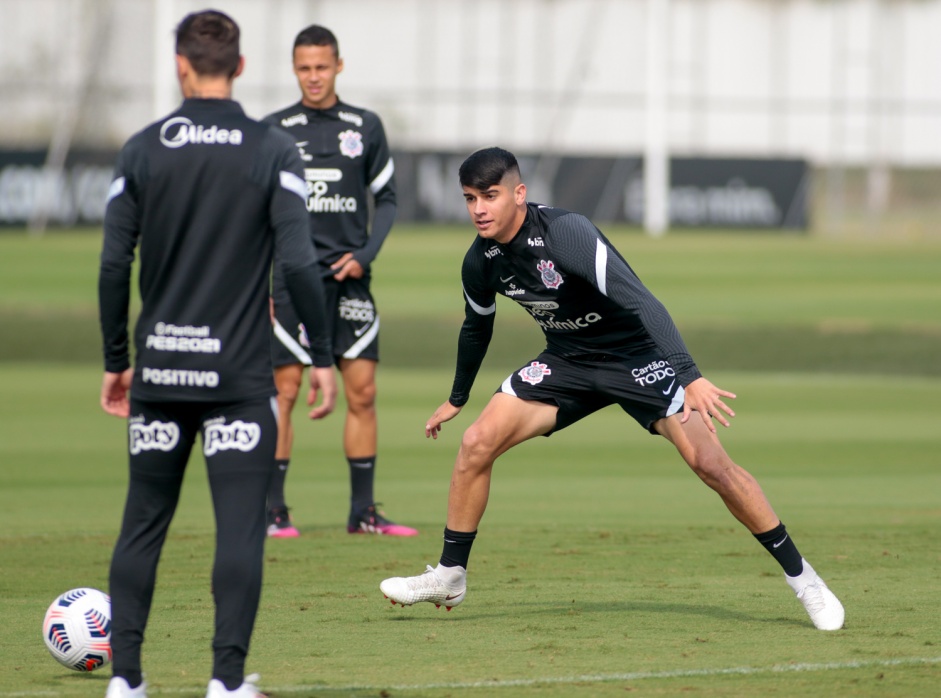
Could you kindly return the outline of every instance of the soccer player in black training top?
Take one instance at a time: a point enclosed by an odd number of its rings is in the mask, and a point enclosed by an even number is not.
[[[494,460],[513,446],[538,435],[547,436],[610,404],[617,404],[646,429],[669,440],[696,474],[721,497],[728,509],[774,556],[817,629],[836,630],[843,626],[843,606],[801,555],[754,478],[731,460],[718,440],[713,419],[727,427],[734,412],[723,399],[736,396],[715,386],[700,374],[666,309],[642,284],[625,260],[596,227],[580,214],[528,203],[515,156],[505,150],[490,147],[470,155],[461,166],[459,176],[467,208],[478,235],[463,260],[462,277],[465,299],[465,320],[459,336],[457,367],[451,395],[426,422],[425,435],[436,438],[442,424],[456,416],[466,402],[493,333],[496,294],[511,298],[529,312],[545,333],[547,349],[508,377],[473,424],[464,433],[451,480],[443,552],[438,566],[414,577],[385,579],[379,586],[386,597],[405,606],[424,600],[449,609],[464,601],[469,551],[486,507]]]
[[[110,414],[128,419],[129,485],[122,524],[110,567],[113,671],[106,698],[145,698],[140,652],[152,600],[159,557],[178,500],[187,459],[200,434],[217,527],[212,587],[216,609],[212,672],[206,697],[256,698],[256,676],[244,677],[244,667],[261,592],[265,521],[265,495],[274,466],[277,419],[270,353],[269,279],[274,247],[279,250],[286,285],[309,332],[315,369],[311,373],[311,392],[321,391],[321,412],[333,410],[337,388],[325,323],[324,296],[308,228],[302,165],[293,142],[282,130],[249,118],[231,97],[233,80],[242,72],[238,25],[222,12],[206,11],[187,15],[176,29],[176,70],[184,99],[181,108],[133,136],[120,151],[107,203],[99,282],[99,299],[105,366],[100,405]],[[127,330],[131,266],[139,244],[141,311],[135,330],[136,364],[130,369]]]
[[[381,121],[375,113],[340,101],[334,86],[343,65],[335,35],[327,28],[315,24],[299,32],[293,45],[293,67],[301,92],[301,101],[264,119],[289,131],[304,162],[311,232],[321,263],[327,297],[328,320],[334,358],[341,372],[347,405],[343,442],[351,483],[351,500],[347,526],[349,533],[371,533],[400,536],[417,535],[416,529],[391,522],[377,507],[373,493],[377,451],[376,374],[380,320],[370,289],[370,266],[391,229],[396,209],[393,163]],[[284,489],[293,443],[292,412],[301,383],[304,366],[310,364],[305,328],[285,292],[283,280],[276,267],[272,291],[276,319],[272,344],[279,409],[279,434],[276,459],[277,469],[269,490],[268,535],[275,537],[295,537],[299,534],[288,513]],[[371,231],[369,227],[369,197],[374,203]]]

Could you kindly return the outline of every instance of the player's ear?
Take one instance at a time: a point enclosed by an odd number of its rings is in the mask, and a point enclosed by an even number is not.
[[[525,203],[526,197],[526,185],[522,182],[516,186],[514,190],[515,201],[517,205],[521,205]]]
[[[233,79],[241,75],[244,69],[245,65],[245,58],[242,54],[239,57],[238,65],[235,71],[232,76]]]
[[[344,62],[342,58],[338,57],[337,60],[337,68],[336,73],[338,74],[342,72],[344,67]]]

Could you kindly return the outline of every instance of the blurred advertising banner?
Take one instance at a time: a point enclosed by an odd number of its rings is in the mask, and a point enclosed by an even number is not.
[[[670,158],[669,216],[671,225],[677,227],[808,229],[810,168],[806,160],[778,159]],[[644,217],[643,161],[640,157],[518,156],[529,200],[582,213],[597,222],[615,222],[642,225]],[[434,221],[465,221],[467,217],[457,177],[458,168],[466,155],[430,152],[395,153],[396,178],[399,201],[399,220]]]
[[[810,167],[803,159],[671,158],[670,167],[669,217],[673,227],[797,229],[808,229]],[[50,225],[63,227],[101,224],[116,152],[72,152],[61,172],[46,171],[43,151],[0,151],[0,226],[24,226],[39,212],[46,214]],[[639,157],[543,156],[525,155],[518,157],[530,200],[582,213],[598,223],[615,222],[642,226],[644,215],[643,160]],[[456,172],[467,153],[409,152],[394,152],[399,222],[464,222],[468,219]]]
[[[40,208],[44,208],[50,225],[66,227],[84,225],[99,225],[103,219],[104,207],[112,176],[116,152],[72,152],[61,171],[47,171],[44,165],[46,155],[44,151],[0,151],[0,226],[23,226],[33,219]]]

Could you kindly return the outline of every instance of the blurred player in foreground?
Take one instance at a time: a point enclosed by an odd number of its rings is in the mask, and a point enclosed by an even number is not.
[[[376,374],[380,320],[370,289],[370,267],[391,229],[396,211],[393,162],[381,121],[375,113],[340,101],[336,93],[335,80],[344,67],[335,35],[327,28],[312,24],[297,35],[293,48],[293,67],[301,93],[301,101],[264,119],[285,129],[294,140],[304,162],[311,234],[322,265],[333,354],[342,376],[347,406],[343,443],[352,486],[347,532],[407,536],[417,535],[417,530],[388,520],[373,498],[377,453]],[[279,406],[279,433],[276,460],[277,468],[269,489],[268,536],[293,537],[300,535],[289,514],[284,491],[293,445],[292,411],[298,395],[305,365],[310,365],[305,327],[285,291],[284,281],[276,267],[272,289],[275,317],[272,351]],[[370,196],[374,204],[371,231],[369,227]]]
[[[456,417],[467,399],[493,334],[496,294],[508,296],[530,313],[545,333],[547,348],[505,380],[478,418],[464,433],[451,479],[443,551],[438,566],[418,576],[384,579],[379,588],[394,604],[410,605],[424,600],[449,609],[465,599],[467,562],[488,499],[494,459],[519,443],[536,436],[548,436],[606,406],[617,404],[647,430],[670,441],[693,471],[721,497],[726,506],[782,566],[786,580],[819,630],[835,630],[843,627],[844,608],[800,553],[753,477],[730,459],[717,437],[714,419],[727,428],[734,413],[724,399],[736,396],[715,386],[700,374],[667,310],[645,287],[606,237],[584,216],[559,209],[528,203],[515,156],[503,149],[489,148],[470,155],[458,171],[468,212],[478,233],[463,261],[462,278],[465,297],[465,319],[459,337],[457,367],[451,395],[425,423],[426,436],[436,438],[443,423]]]
[[[140,651],[153,597],[157,565],[177,503],[190,452],[200,434],[216,520],[216,546],[211,582],[216,609],[212,673],[206,698],[256,698],[256,677],[243,674],[261,591],[266,508],[265,495],[274,466],[277,418],[270,352],[269,279],[274,246],[279,250],[286,286],[312,336],[311,405],[320,391],[323,397],[311,417],[325,416],[334,408],[337,389],[325,322],[324,294],[308,229],[302,165],[292,140],[276,127],[250,119],[231,97],[233,82],[243,69],[237,24],[222,12],[206,11],[187,15],[176,29],[176,69],[184,101],[178,110],[130,138],[119,155],[106,209],[99,281],[99,298],[105,369],[100,404],[107,413],[128,419],[130,477],[122,525],[111,563],[113,674],[106,698],[145,698]],[[135,332],[136,367],[130,368],[127,330],[131,267],[139,243],[141,309]]]

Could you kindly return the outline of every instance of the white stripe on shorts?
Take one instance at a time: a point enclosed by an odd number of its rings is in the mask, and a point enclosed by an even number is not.
[[[685,400],[685,390],[681,385],[677,390],[671,403],[665,415],[668,417],[679,412],[683,407]]]
[[[501,392],[511,395],[515,397],[517,396],[511,385],[512,374],[507,377],[501,386]]]
[[[279,322],[275,319],[274,326],[274,334],[285,347],[297,358],[299,362],[308,366],[312,365],[312,359],[305,349],[301,346]]]
[[[374,340],[378,333],[380,324],[378,315],[376,316],[374,322],[367,332],[342,355],[343,358],[350,359],[358,358],[364,349]]]

